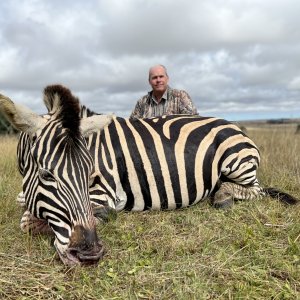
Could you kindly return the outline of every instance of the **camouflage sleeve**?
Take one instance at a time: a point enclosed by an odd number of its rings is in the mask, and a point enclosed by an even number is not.
[[[189,114],[194,115],[198,114],[196,106],[194,105],[192,100],[189,95],[186,91],[182,90],[181,92],[180,90],[180,105],[179,105],[181,115],[182,114]]]
[[[142,116],[141,105],[140,100],[138,100],[133,111],[132,112],[130,116],[130,119],[141,118]]]

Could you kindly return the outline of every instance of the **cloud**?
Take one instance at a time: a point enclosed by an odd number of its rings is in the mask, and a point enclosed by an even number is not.
[[[54,1],[38,0],[24,1],[11,0],[0,2],[0,90],[17,101],[27,105],[39,112],[44,110],[41,100],[43,88],[48,84],[61,83],[69,87],[84,103],[96,111],[111,112],[124,116],[128,116],[139,98],[150,89],[147,80],[149,67],[158,63],[166,65],[169,73],[171,86],[187,90],[192,97],[201,114],[213,114],[231,119],[250,118],[264,114],[271,117],[279,112],[285,117],[300,117],[299,97],[300,93],[299,73],[300,61],[300,45],[299,18],[300,2],[295,0],[250,0],[241,1],[235,0],[224,1],[216,0],[197,1],[187,0],[165,1],[127,0]]]
[[[293,78],[289,84],[289,86],[288,84],[289,89],[294,90],[300,90],[300,76]]]

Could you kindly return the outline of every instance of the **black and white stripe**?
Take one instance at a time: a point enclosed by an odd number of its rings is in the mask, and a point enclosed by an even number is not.
[[[222,119],[194,116],[168,116],[159,118],[132,120],[116,117],[109,126],[105,128],[101,134],[95,134],[89,137],[88,144],[95,161],[95,182],[98,178],[98,194],[101,189],[99,199],[109,199],[115,203],[117,211],[123,209],[138,211],[149,209],[157,210],[164,209],[174,209],[193,205],[211,194],[214,190],[219,179],[234,181],[241,185],[257,185],[256,171],[260,160],[259,152],[255,144],[235,125]]]

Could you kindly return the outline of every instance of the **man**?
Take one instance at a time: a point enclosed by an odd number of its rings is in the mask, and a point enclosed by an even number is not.
[[[149,83],[153,89],[148,94],[139,99],[133,111],[130,116],[130,118],[148,118],[157,116],[179,114],[192,114],[190,115],[198,114],[197,110],[192,101],[188,93],[183,90],[172,89],[168,85],[169,79],[166,68],[162,65],[157,65],[150,68],[149,73]]]

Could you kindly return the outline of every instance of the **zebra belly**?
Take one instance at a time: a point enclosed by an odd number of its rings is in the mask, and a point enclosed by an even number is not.
[[[169,189],[169,194],[171,198],[166,197],[162,197],[158,190],[157,198],[152,198],[150,189],[145,190],[141,190],[141,193],[139,197],[134,197],[131,193],[127,195],[127,199],[121,199],[118,197],[116,208],[119,210],[125,209],[126,210],[133,211],[156,210],[154,211],[163,210],[173,210],[188,207],[194,205],[198,203],[202,200],[208,197],[214,189],[218,181],[218,177],[215,181],[209,181],[209,185],[205,186],[204,185],[205,182],[201,179],[201,181],[196,184],[195,180],[189,181],[189,185],[185,187],[177,186],[175,189],[172,185],[164,188]]]

